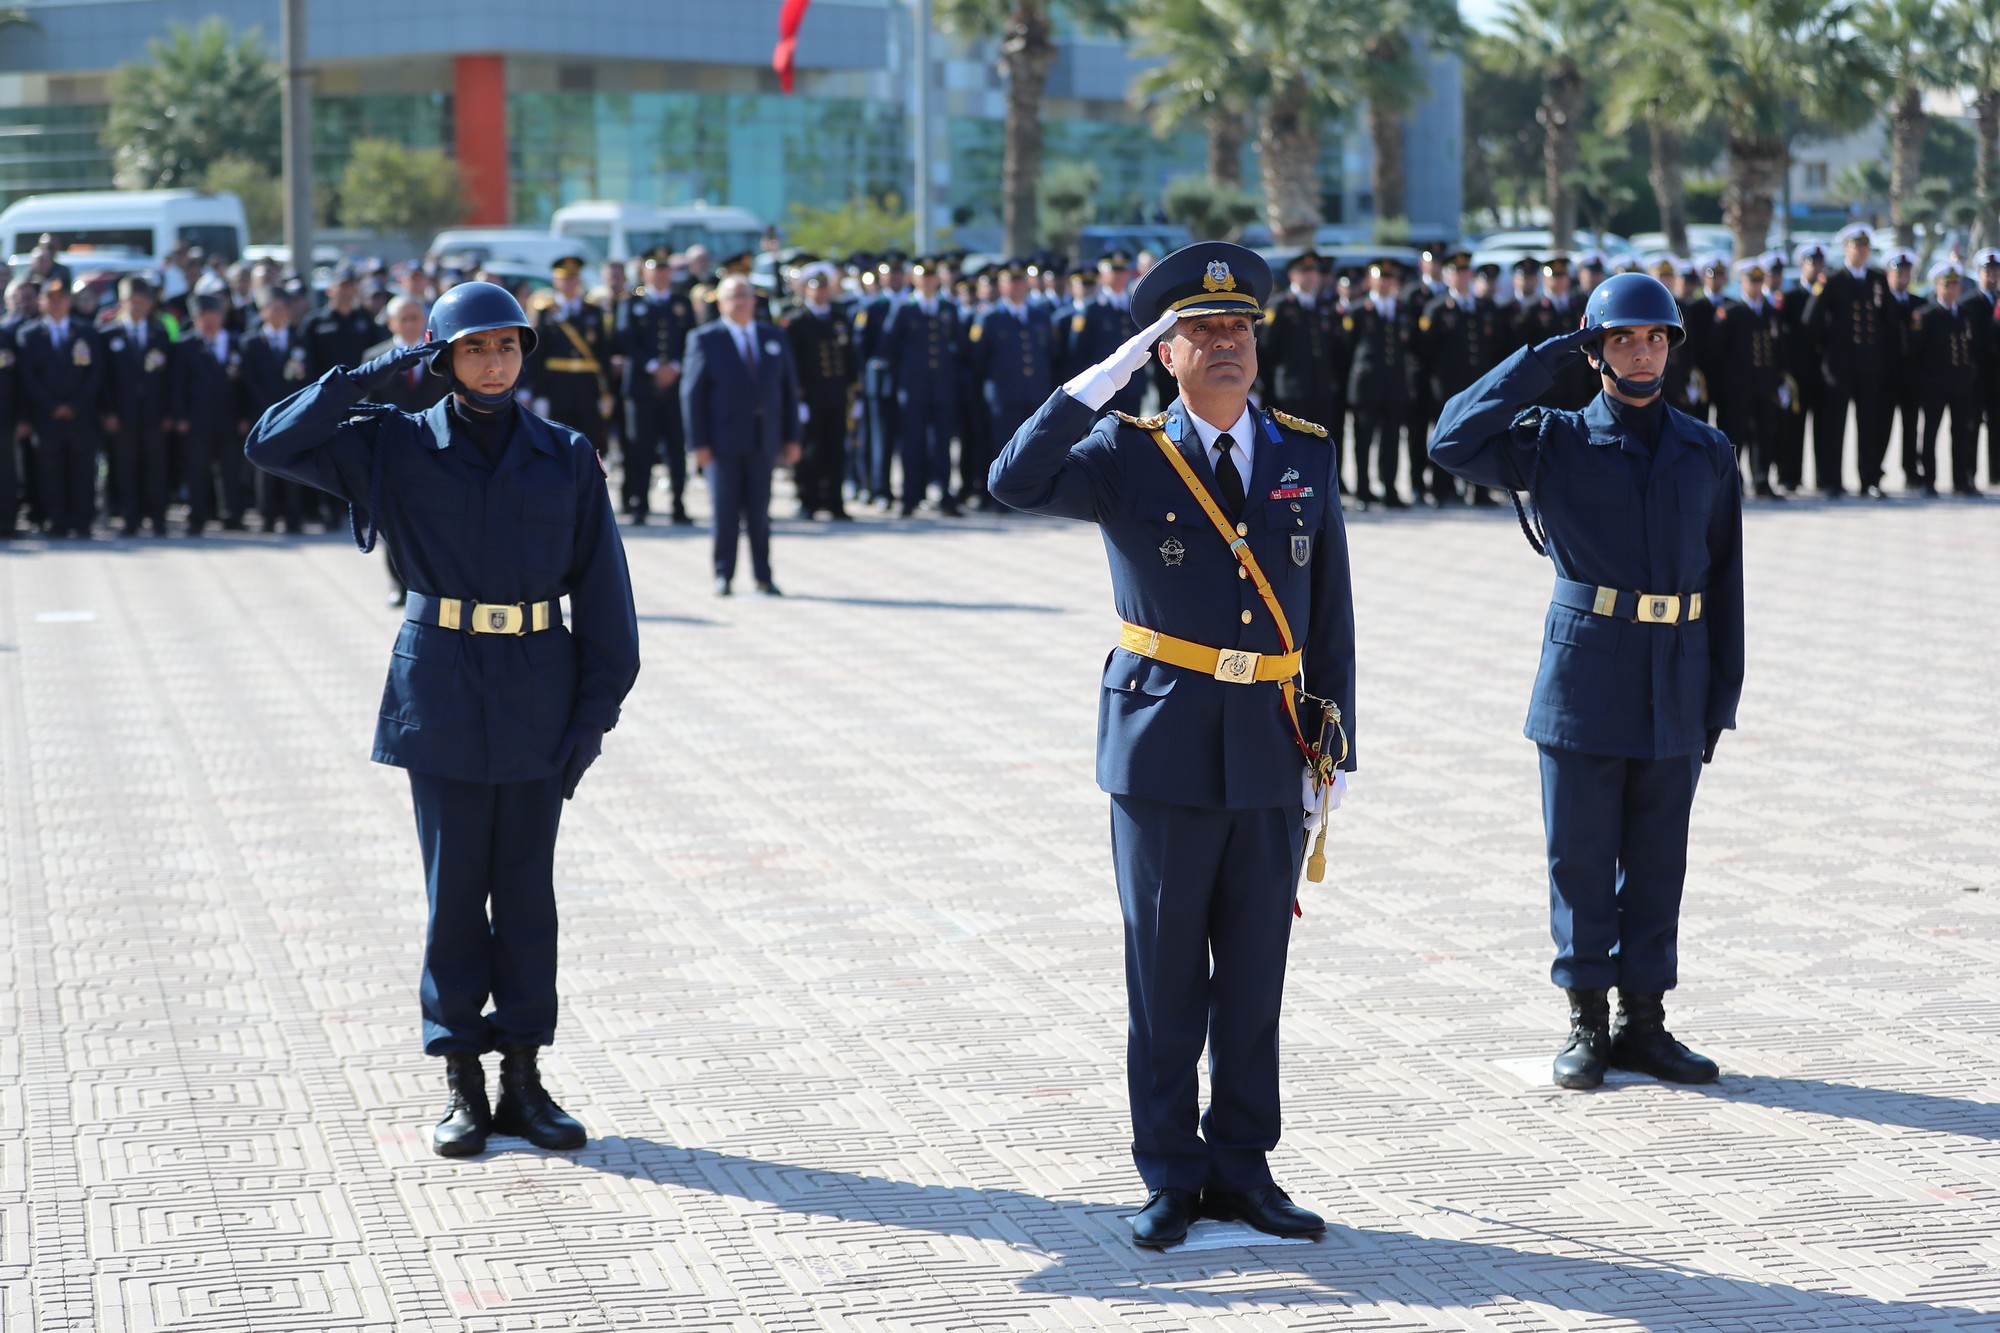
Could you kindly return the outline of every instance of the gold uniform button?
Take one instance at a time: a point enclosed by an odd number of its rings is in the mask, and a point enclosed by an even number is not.
[[[1176,513],[1170,510],[1166,515],[1166,521],[1171,522],[1176,521]]]
[[[1245,580],[1249,579],[1249,573],[1247,567],[1239,565],[1238,570],[1239,578]]]
[[[1252,619],[1252,611],[1245,609],[1241,614],[1242,623],[1247,624],[1251,623]]]
[[[1247,536],[1247,524],[1239,522],[1236,526],[1236,531],[1238,536]]]

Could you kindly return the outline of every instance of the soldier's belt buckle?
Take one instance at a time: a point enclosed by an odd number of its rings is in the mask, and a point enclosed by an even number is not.
[[[1213,674],[1215,679],[1227,683],[1254,683],[1257,678],[1257,671],[1262,655],[1258,653],[1224,650],[1219,653],[1217,666]]]
[[[1644,623],[1674,624],[1679,622],[1682,598],[1677,595],[1641,595],[1638,599],[1637,620]]]
[[[495,604],[475,604],[469,628],[472,633],[478,634],[485,633],[519,635],[525,633],[525,607],[520,604],[503,605]]]

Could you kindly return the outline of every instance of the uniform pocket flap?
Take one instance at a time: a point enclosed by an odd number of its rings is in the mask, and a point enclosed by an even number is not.
[[[1102,681],[1104,688],[1123,694],[1161,698],[1171,692],[1177,679],[1178,669],[1122,649],[1115,649],[1108,658]]]
[[[1551,609],[1549,637],[1552,642],[1591,651],[1609,653],[1616,651],[1622,624],[1616,620],[1559,606]]]

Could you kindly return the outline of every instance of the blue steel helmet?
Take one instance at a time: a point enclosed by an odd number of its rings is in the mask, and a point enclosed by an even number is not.
[[[1686,337],[1678,302],[1662,282],[1647,273],[1620,273],[1607,278],[1592,291],[1584,311],[1584,326],[1595,329],[1665,326],[1669,329],[1669,347],[1678,347]]]
[[[504,328],[521,328],[523,359],[534,353],[538,339],[534,327],[517,299],[503,287],[489,282],[474,281],[454,285],[436,300],[429,313],[426,339],[453,342],[466,335]],[[442,376],[446,374],[448,366],[439,366],[440,353],[432,356],[429,363],[431,371]]]

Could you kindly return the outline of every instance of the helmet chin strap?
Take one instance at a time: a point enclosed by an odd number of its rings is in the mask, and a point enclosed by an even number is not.
[[[1607,361],[1600,359],[1592,362],[1602,376],[1610,378],[1619,393],[1627,397],[1647,402],[1662,393],[1664,388],[1664,376],[1656,376],[1649,380],[1636,380],[1618,375],[1609,368]]]
[[[465,383],[457,377],[454,366],[447,360],[444,375],[449,389],[453,394],[461,395],[477,408],[487,411],[497,410],[514,400],[514,388],[510,388],[496,393],[484,393]]]

